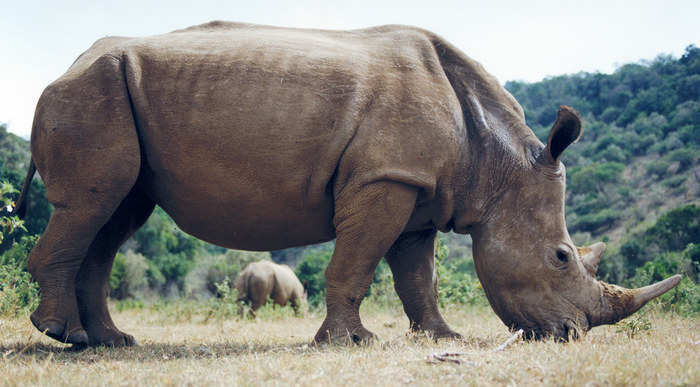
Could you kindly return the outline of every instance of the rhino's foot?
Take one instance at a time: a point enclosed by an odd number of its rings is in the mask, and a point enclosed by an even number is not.
[[[115,327],[108,328],[106,327],[101,327],[99,328],[88,328],[87,332],[89,339],[89,345],[94,347],[101,346],[113,347],[136,346],[139,345],[133,336],[120,331]]]
[[[351,328],[352,329],[344,328],[327,328],[321,327],[314,338],[314,344],[328,344],[351,345],[364,345],[370,343],[376,339],[376,335],[362,326]]]
[[[463,339],[463,335],[460,334],[450,329],[449,330],[431,331],[427,331],[431,336],[436,341],[440,339],[455,340],[459,340]]]
[[[436,341],[440,339],[456,340],[463,339],[463,336],[450,328],[448,324],[447,325],[441,317],[438,321],[430,323],[430,322],[421,324],[411,323],[411,330],[414,332],[422,332],[426,333],[432,337]]]
[[[44,316],[39,309],[30,315],[30,319],[33,325],[40,331],[50,337],[60,342],[73,344],[77,346],[87,346],[89,343],[88,333],[84,330],[80,324],[70,323],[69,320],[64,320],[51,316]]]

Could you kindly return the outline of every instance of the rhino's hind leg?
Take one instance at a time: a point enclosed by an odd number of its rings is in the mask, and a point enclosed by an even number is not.
[[[52,214],[48,225],[44,233],[28,257],[27,268],[39,285],[41,292],[41,300],[39,305],[29,318],[37,329],[52,338],[62,342],[84,345],[88,345],[88,337],[80,322],[75,294],[74,279],[87,249],[87,245],[93,236],[86,237],[87,243],[65,236],[79,217],[62,208],[56,208]]]
[[[314,338],[314,342],[332,342],[359,343],[371,340],[375,335],[362,325],[359,313],[360,305],[371,283],[375,269],[383,256],[402,232],[412,212],[417,196],[417,190],[406,185],[389,181],[383,181],[364,186],[356,191],[344,189],[344,195],[336,200],[336,214],[334,220],[337,236],[335,249],[331,260],[325,272],[327,315],[322,325]]]
[[[155,204],[135,187],[122,202],[110,219],[102,228],[93,241],[90,247],[76,278],[76,292],[81,322],[89,337],[89,345],[94,346],[104,345],[109,346],[136,345],[133,337],[120,331],[113,322],[107,306],[107,297],[109,293],[109,278],[113,262],[119,247],[131,237],[145,222],[154,209]]]
[[[140,172],[141,154],[121,59],[109,55],[97,57],[84,54],[72,67],[72,76],[62,78],[46,88],[37,105],[32,134],[32,157],[45,184],[47,199],[55,207],[46,230],[28,258],[27,267],[38,283],[42,294],[39,305],[30,318],[37,328],[58,340],[81,345],[89,344],[88,334],[81,325],[75,283],[78,272],[96,236],[134,186]]]
[[[406,234],[400,237],[385,256],[393,274],[395,283],[395,288],[403,304],[405,312],[409,319],[411,330],[416,331],[424,331],[430,333],[435,339],[442,338],[461,338],[459,334],[452,330],[445,321],[438,309],[437,280],[434,271],[434,254],[437,229]]]
[[[89,338],[81,323],[78,308],[75,283],[77,274],[81,267],[89,247],[98,231],[110,216],[90,206],[75,211],[68,207],[57,207],[52,214],[47,228],[37,244],[32,250],[28,258],[27,267],[39,285],[41,293],[40,304],[30,317],[36,328],[59,341],[83,346],[89,344]]]

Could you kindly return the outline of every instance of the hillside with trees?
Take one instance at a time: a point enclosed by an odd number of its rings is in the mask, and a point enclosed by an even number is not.
[[[700,314],[700,292],[697,285],[700,259],[700,50],[691,44],[680,59],[662,55],[653,60],[624,65],[612,74],[583,73],[553,77],[536,83],[507,82],[505,86],[523,106],[528,124],[544,142],[560,105],[568,105],[579,111],[584,120],[584,133],[579,142],[565,151],[563,160],[567,168],[567,223],[575,243],[583,245],[602,240],[609,244],[598,277],[613,283],[640,286],[676,273],[684,274],[682,293],[676,292],[674,297],[683,297]],[[323,269],[330,258],[332,244],[267,253],[249,253],[230,251],[204,243],[182,232],[160,208],[122,249],[116,260],[110,284],[114,298],[144,297],[148,295],[191,296],[212,296],[223,283],[229,283],[248,261],[269,257],[296,266],[298,275],[309,282],[311,299],[322,304],[324,288]],[[473,268],[470,237],[442,234],[438,267],[442,282],[441,295],[465,303],[479,298],[480,288]],[[35,178],[30,195],[26,229],[7,237],[0,248],[0,264],[26,258],[26,252],[37,239],[22,237],[42,233],[51,211],[41,180]],[[10,133],[0,124],[0,181],[7,181],[17,189],[21,187],[29,160],[29,142]],[[381,264],[374,281],[385,285],[391,283],[386,264]]]
[[[507,82],[506,87],[523,106],[527,122],[540,139],[545,141],[559,105],[568,105],[577,109],[584,119],[584,133],[580,141],[564,153],[563,161],[567,167],[567,224],[575,242],[581,244],[602,240],[609,242],[609,250],[601,265],[601,275],[617,283],[634,276],[635,269],[652,261],[661,253],[671,251],[682,252],[689,243],[699,244],[697,203],[700,197],[700,68],[700,49],[691,44],[680,59],[661,55],[654,60],[624,65],[611,75],[584,73],[554,77],[535,83]],[[672,217],[676,227],[688,230],[692,235],[660,235],[668,232],[659,230],[667,219]],[[694,264],[699,263],[696,250]]]

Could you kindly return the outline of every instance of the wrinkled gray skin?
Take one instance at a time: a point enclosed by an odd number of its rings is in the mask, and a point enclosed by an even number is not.
[[[353,31],[302,30],[216,22],[168,34],[144,38],[103,38],[82,54],[66,73],[45,90],[37,106],[31,140],[32,158],[27,185],[36,167],[46,185],[47,197],[55,208],[45,232],[30,255],[27,266],[42,290],[41,302],[30,318],[37,328],[55,339],[79,345],[132,345],[135,338],[116,329],[106,305],[109,275],[117,248],[144,223],[157,203],[183,230],[206,241],[234,249],[273,250],[336,239],[336,247],[327,270],[327,315],[314,340],[364,341],[374,336],[361,324],[359,308],[380,258],[386,257],[412,330],[424,330],[437,337],[459,337],[438,312],[434,258],[437,230],[472,234],[476,269],[492,307],[509,328],[525,328],[529,337],[570,337],[598,325],[618,321],[679,282],[678,276],[648,288],[629,290],[600,282],[592,277],[605,245],[599,244],[580,250],[573,245],[564,224],[564,168],[560,161],[562,152],[582,134],[580,117],[569,108],[561,108],[545,147],[526,125],[521,107],[483,67],[435,34],[411,27],[389,26]]]
[[[237,289],[240,306],[238,311],[239,315],[243,314],[242,304],[244,303],[250,306],[250,314],[255,318],[255,311],[261,307],[270,299],[278,305],[285,306],[288,302],[297,313],[299,307],[306,303],[306,294],[303,286],[290,267],[265,260],[250,263],[236,278],[235,287]]]

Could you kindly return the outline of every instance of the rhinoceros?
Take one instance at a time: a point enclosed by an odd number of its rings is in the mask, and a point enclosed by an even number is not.
[[[679,283],[679,275],[641,289],[626,289],[596,280],[594,274],[605,247],[602,243],[578,249],[567,232],[564,213],[565,179],[562,152],[582,134],[581,118],[572,108],[560,107],[545,145],[540,142],[526,124],[521,106],[482,66],[436,34],[409,26],[386,26],[350,31],[306,30],[224,22],[213,22],[161,35],[141,38],[107,37],[96,41],[60,78],[46,88],[37,105],[31,138],[32,159],[25,186],[37,170],[45,182],[47,199],[55,207],[45,232],[28,257],[27,268],[41,287],[41,302],[30,318],[35,327],[56,340],[81,345],[135,345],[134,338],[115,327],[107,307],[108,279],[116,250],[146,221],[156,204],[162,207],[183,231],[214,244],[235,249],[272,250],[336,240],[333,256],[325,271],[327,314],[314,340],[356,342],[374,337],[361,323],[359,308],[380,259],[386,257],[412,330],[424,330],[436,338],[461,337],[442,318],[437,302],[434,250],[438,231],[472,235],[475,267],[491,306],[509,329],[524,329],[528,337],[573,338],[595,326],[617,322]]]
[[[243,314],[243,304],[250,305],[250,315],[255,317],[255,311],[260,308],[270,299],[277,305],[284,306],[289,303],[296,313],[299,307],[306,303],[306,293],[302,284],[289,266],[275,263],[268,260],[261,260],[249,264],[238,275],[235,282],[235,287],[238,291],[239,315]]]

